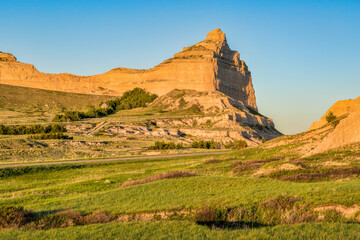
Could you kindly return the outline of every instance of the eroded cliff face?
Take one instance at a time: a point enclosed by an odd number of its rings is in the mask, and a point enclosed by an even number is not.
[[[337,102],[327,110],[327,112],[323,115],[319,121],[314,121],[308,130],[308,131],[321,127],[327,124],[326,117],[331,111],[336,117],[342,117],[350,114],[357,111],[360,111],[360,97],[359,97],[355,99],[343,100]],[[359,122],[360,124],[360,119]]]
[[[333,127],[332,131],[330,132],[320,140],[309,154],[313,154],[320,153],[326,151],[330,149],[341,147],[351,144],[355,143],[360,142],[360,96],[356,99],[344,100],[336,102],[319,121],[313,123],[310,129],[316,131],[316,129],[329,125]],[[326,123],[326,116],[329,112],[333,112],[333,114],[338,118],[334,122]]]
[[[176,53],[173,58],[169,59],[158,65],[150,69],[144,70],[139,70],[123,68],[117,68],[103,74],[88,76],[78,76],[70,74],[49,74],[39,72],[33,65],[17,62],[15,57],[10,54],[0,53],[0,83],[28,87],[52,90],[92,94],[98,94],[119,95],[128,90],[138,87],[144,88],[149,91],[159,95],[163,95],[174,89],[188,89],[200,91],[219,91],[229,96],[234,99],[242,102],[247,106],[257,110],[255,95],[252,83],[251,74],[244,61],[240,60],[239,53],[230,49],[227,43],[225,35],[219,28],[208,33],[207,38],[191,47],[185,47],[180,53]]]
[[[217,91],[209,91],[179,90],[176,89],[158,98],[147,107],[158,109],[168,112],[170,116],[172,112],[183,111],[187,113],[184,117],[170,118],[163,118],[157,121],[157,126],[179,131],[188,135],[199,137],[202,139],[220,141],[224,142],[241,139],[247,142],[248,146],[255,146],[261,143],[263,138],[269,140],[283,135],[276,130],[272,119],[265,117],[245,106],[243,103]]]

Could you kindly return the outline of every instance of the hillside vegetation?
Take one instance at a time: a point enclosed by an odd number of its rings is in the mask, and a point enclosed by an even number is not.
[[[15,86],[0,84],[0,108],[10,109],[17,110],[54,110],[64,109],[75,110],[79,110],[89,105],[97,105],[110,99],[114,99],[114,96],[99,95],[81,94],[65,92],[46,90],[31,88]]]
[[[119,99],[119,97],[113,100],[109,100],[104,103],[100,103],[98,107],[88,106],[89,109],[85,112],[79,111],[67,111],[63,114],[57,114],[53,119],[54,122],[77,121],[81,120],[85,118],[97,118],[106,116],[114,113],[119,110],[125,110],[137,108],[142,107],[146,107],[147,104],[153,102],[157,97],[157,95],[146,92],[144,89],[137,88],[125,92]]]
[[[289,239],[336,238],[341,230],[344,238],[357,238],[360,220],[360,143],[355,143],[317,154],[309,154],[317,144],[333,132],[347,117],[337,117],[320,128],[293,136],[284,136],[270,140],[271,136],[279,136],[271,121],[220,93],[176,90],[158,98],[140,89],[136,89],[124,95],[99,102],[95,105],[91,101],[92,96],[78,97],[84,100],[84,109],[69,110],[58,109],[56,104],[49,114],[36,109],[15,111],[1,108],[0,144],[0,239],[57,239],[62,238],[145,239],[197,239],[245,239],[258,238]],[[95,112],[110,109],[112,113],[58,123],[51,122],[55,113],[67,114],[64,112],[87,113],[89,105],[97,106],[92,108]],[[80,162],[76,160],[104,158],[102,162]],[[183,155],[199,152],[210,152],[216,155]],[[241,122],[241,114],[249,116],[249,122]],[[45,162],[60,161],[62,164],[40,165]],[[39,165],[25,166],[15,164],[34,163]],[[66,103],[69,109],[75,98]],[[110,158],[120,158],[115,161],[106,161]],[[50,95],[59,97],[58,92]],[[172,154],[183,154],[177,157]],[[264,121],[264,125],[256,124]]]

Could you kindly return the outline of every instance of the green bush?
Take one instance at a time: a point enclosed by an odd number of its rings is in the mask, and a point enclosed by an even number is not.
[[[182,97],[179,101],[179,108],[181,108],[182,109],[187,103]]]
[[[214,141],[215,140],[207,141],[201,140],[199,141],[193,141],[191,145],[192,148],[212,149],[220,149],[223,147],[227,148],[228,149],[242,149],[247,147],[247,143],[245,141],[241,140],[237,140],[228,142],[224,145],[220,142]]]
[[[64,133],[40,133],[42,134],[34,135],[29,136],[29,139],[39,140],[42,139],[73,139],[73,138],[63,134]]]
[[[181,143],[175,144],[177,143],[171,142],[166,143],[163,141],[156,141],[154,145],[147,148],[150,150],[158,150],[175,149],[179,149],[183,148],[183,144]]]
[[[67,131],[65,127],[59,124],[54,124],[46,125],[46,126],[38,124],[34,125],[29,125],[9,126],[5,126],[2,124],[0,124],[0,134],[7,135],[16,135],[33,134],[44,133],[42,134],[49,133],[60,133],[65,132]]]
[[[209,149],[220,149],[221,147],[221,143],[217,142],[213,140],[209,141],[205,141],[201,140],[199,141],[193,141],[191,145],[192,148],[196,148]]]
[[[130,109],[135,108],[141,107],[145,107],[147,103],[151,103],[152,102],[157,98],[157,94],[151,94],[149,93],[143,89],[139,88],[138,88],[133,89],[133,90],[125,92],[121,98],[114,101],[119,104],[116,105],[116,110]]]
[[[336,118],[336,116],[332,113],[334,112],[330,112],[325,116],[327,117],[325,117],[327,122],[329,123],[335,120]]]
[[[151,94],[140,88],[136,88],[132,90],[125,92],[121,98],[117,98],[113,100],[109,100],[104,103],[100,103],[98,107],[90,106],[88,112],[72,111],[67,111],[62,114],[57,114],[53,119],[54,122],[77,121],[81,120],[85,118],[97,118],[107,116],[114,113],[118,110],[133,109],[133,108],[144,107],[149,103],[153,101],[157,98],[157,94]]]
[[[59,122],[74,121],[78,121],[84,118],[85,118],[85,113],[78,111],[65,111],[64,114],[60,114],[56,115],[53,119],[54,122]]]
[[[246,142],[242,140],[233,140],[235,141],[231,141],[226,144],[225,143],[225,148],[230,149],[242,149],[247,147],[248,146]]]

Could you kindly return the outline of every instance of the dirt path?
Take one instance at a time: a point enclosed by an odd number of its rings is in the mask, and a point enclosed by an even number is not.
[[[101,159],[79,160],[58,161],[50,162],[30,163],[12,164],[8,164],[0,165],[0,168],[11,168],[15,167],[32,166],[47,165],[68,164],[82,163],[103,162],[115,161],[128,160],[149,159],[164,158],[187,157],[196,156],[215,155],[224,154],[231,152],[229,151],[223,151],[221,152],[205,152],[201,153],[179,154],[160,155],[154,156],[141,156],[133,157],[111,158]]]
[[[87,135],[91,135],[95,133],[105,126],[108,122],[106,121],[99,123],[97,126],[87,133]]]

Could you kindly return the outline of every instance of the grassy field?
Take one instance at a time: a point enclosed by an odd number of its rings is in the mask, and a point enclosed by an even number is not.
[[[51,213],[70,209],[81,212],[105,211],[111,214],[157,213],[165,210],[170,211],[190,210],[195,211],[205,205],[211,205],[231,207],[246,206],[250,207],[278,196],[297,196],[302,204],[309,204],[313,207],[331,204],[340,204],[346,206],[351,206],[360,202],[360,182],[357,176],[338,181],[291,182],[272,179],[267,176],[255,177],[253,174],[256,169],[248,170],[240,174],[231,172],[238,162],[250,162],[256,159],[275,159],[271,165],[281,164],[285,161],[279,157],[290,156],[283,150],[263,150],[261,155],[258,149],[247,149],[224,155],[144,160],[126,160],[114,163],[90,164],[64,164],[57,166],[42,166],[0,170],[0,205],[21,206],[39,213]],[[35,231],[20,230],[0,231],[0,237],[4,239],[56,239],[63,238],[76,239],[90,237],[94,238],[149,239],[223,239],[227,238],[250,239],[358,239],[359,224],[329,223],[313,223],[250,228],[251,229],[218,229],[200,225],[193,221],[186,220],[176,220],[112,223]],[[141,179],[161,173],[177,170],[191,171],[195,176],[160,180],[122,188],[124,182]],[[322,162],[335,155],[329,153],[308,159],[313,162]]]
[[[336,240],[347,239],[360,239],[359,232],[360,228],[358,224],[325,223],[311,224],[303,224],[283,226],[265,227],[252,229],[224,230],[211,229],[188,221],[168,221],[164,222],[141,222],[101,224],[61,229],[55,229],[43,231],[29,231],[23,230],[13,231],[4,231],[0,232],[1,239],[69,239],[245,239],[282,239],[286,240],[291,239],[297,240],[308,239],[332,239]]]
[[[294,182],[272,179],[266,176],[258,177],[253,176],[254,169],[241,174],[233,174],[234,163],[238,162],[238,158],[249,150],[245,150],[222,156],[205,156],[182,158],[135,160],[126,160],[114,163],[100,164],[47,166],[43,167],[33,167],[26,171],[19,170],[8,173],[6,169],[2,170],[3,180],[0,184],[0,205],[17,205],[38,211],[62,210],[68,208],[81,211],[103,210],[113,213],[127,213],[168,210],[195,209],[205,204],[215,204],[233,207],[240,205],[250,205],[255,202],[261,202],[275,196],[286,195],[300,197],[303,202],[310,203],[315,206],[325,204],[339,204],[350,206],[360,201],[360,185],[357,177],[348,178],[343,181],[334,181]],[[145,184],[123,188],[121,186],[125,181],[144,178],[162,172],[186,169],[197,174],[191,177],[162,180]]]
[[[304,134],[294,136],[286,136],[265,143],[257,147],[234,150],[227,154],[124,160],[109,162],[78,163],[43,166],[0,168],[0,239],[80,239],[84,238],[107,239],[302,239],[359,239],[358,234],[360,218],[360,143],[303,158],[300,150],[308,140]],[[203,113],[185,109],[169,112],[163,111],[155,106],[120,111],[102,118],[90,118],[79,121],[63,123],[71,140],[57,139],[36,140],[28,138],[32,135],[0,135],[0,164],[42,162],[147,155],[161,155],[181,153],[212,152],[220,150],[196,149],[190,147],[192,141],[197,140],[194,136],[175,136],[166,133],[166,127],[160,127],[167,121],[180,121],[192,117],[202,117]],[[22,88],[0,85],[6,96],[0,99],[0,122],[6,126],[32,124],[49,125],[53,116],[64,108],[80,110],[89,105],[96,105],[110,97],[104,97]],[[23,207],[24,211],[19,213],[25,220],[18,225],[5,225],[6,220],[11,223],[13,219],[5,219],[1,212],[6,206]],[[182,149],[154,150],[148,149],[158,140],[184,144]],[[15,101],[15,92],[23,96],[12,108],[10,103]],[[139,132],[139,128],[152,128],[149,132]],[[207,128],[206,124],[197,126],[201,130]],[[116,128],[123,133],[108,131]],[[149,134],[156,131],[159,135]],[[31,219],[25,218],[30,213]]]
[[[0,237],[4,239],[56,239],[63,238],[76,239],[90,237],[94,238],[149,239],[221,239],[229,238],[248,239],[357,239],[359,227],[356,220],[351,220],[352,224],[340,222],[349,222],[344,218],[329,219],[339,223],[312,223],[289,225],[274,225],[264,227],[227,229],[204,226],[191,219],[155,220],[155,214],[165,211],[197,211],[204,206],[218,206],[230,208],[244,207],[250,209],[254,206],[280,196],[298,197],[300,205],[308,204],[312,208],[327,205],[339,205],[350,207],[360,202],[360,183],[357,175],[346,176],[341,181],[330,178],[308,182],[298,181],[286,181],[272,178],[271,174],[259,176],[254,174],[261,169],[273,169],[272,173],[284,171],[275,167],[284,163],[293,164],[299,158],[291,153],[292,146],[264,149],[257,148],[246,149],[216,156],[206,156],[143,160],[127,160],[109,163],[77,164],[65,164],[54,166],[20,167],[0,170],[0,206],[21,206],[38,214],[51,214],[68,209],[78,212],[87,213],[95,211],[104,211],[110,214],[140,214],[149,213],[154,215],[153,220],[108,223],[43,230],[8,230],[0,232]],[[358,154],[357,150],[338,150],[304,159],[303,165],[319,166],[320,169],[339,168],[339,166],[324,167],[323,163],[331,159],[335,162],[350,161],[355,167]],[[159,174],[179,170],[191,172],[192,176],[158,180],[128,187],[122,187],[125,182],[148,178]],[[238,173],[233,169],[261,160],[267,163],[245,168]]]

